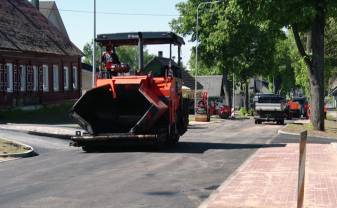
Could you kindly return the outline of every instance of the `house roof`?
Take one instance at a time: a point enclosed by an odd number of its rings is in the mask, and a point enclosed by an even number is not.
[[[337,86],[331,90],[329,94],[329,96],[337,96]]]
[[[182,72],[183,86],[185,86],[191,89],[192,90],[196,89],[195,88],[195,79],[188,71],[184,70]],[[197,82],[197,88],[198,90],[203,89],[203,86],[199,83],[201,82]]]
[[[209,97],[217,97],[221,96],[222,86],[222,75],[215,75],[213,76],[197,76],[197,80],[203,87],[203,89],[207,91]]]
[[[70,56],[81,56],[81,51],[69,40],[70,39],[57,29],[48,19],[26,0],[4,0],[0,2],[0,50],[6,50],[24,52],[31,52],[52,54]]]
[[[155,56],[151,61],[148,61],[150,62],[146,64],[148,65],[154,62],[157,62],[164,67],[168,67],[170,63],[171,60],[171,66],[177,68],[179,68],[178,64],[174,61],[168,58],[163,57],[159,57]],[[143,67],[146,68],[146,67],[147,66]]]
[[[65,27],[62,19],[55,1],[40,1],[39,6],[39,10],[50,22],[54,24],[55,27],[67,37],[69,37]]]

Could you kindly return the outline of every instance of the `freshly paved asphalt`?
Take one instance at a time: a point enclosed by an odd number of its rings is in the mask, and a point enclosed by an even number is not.
[[[69,141],[29,135],[22,133],[0,130],[0,137],[18,140],[34,147],[39,156],[0,163],[0,208],[18,208],[47,207],[51,208],[68,207],[84,208],[89,207],[118,207],[139,208],[143,207],[192,208],[196,207],[246,160],[259,148],[271,148],[279,144],[269,144],[277,135],[277,131],[282,126],[272,125],[255,125],[253,120],[242,120],[240,121],[226,121],[209,125],[191,126],[188,132],[181,138],[181,142],[175,147],[160,151],[155,151],[148,148],[116,149],[102,153],[85,153],[79,148],[69,147]]]

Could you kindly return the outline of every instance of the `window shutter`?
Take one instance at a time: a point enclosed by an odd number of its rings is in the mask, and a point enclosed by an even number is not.
[[[4,92],[5,90],[5,80],[4,76],[5,74],[4,65],[2,64],[0,64],[0,92]]]
[[[18,92],[20,88],[20,77],[19,73],[18,66],[17,64],[14,64],[13,73],[13,92]]]
[[[41,93],[43,90],[43,68],[40,64],[40,66],[38,66],[38,89]]]
[[[32,92],[33,90],[34,75],[33,68],[31,65],[28,65],[27,68],[27,90],[28,92]]]
[[[8,70],[6,65],[3,65],[3,82],[4,86],[3,84],[4,90],[3,88],[4,92],[7,92],[8,84]]]

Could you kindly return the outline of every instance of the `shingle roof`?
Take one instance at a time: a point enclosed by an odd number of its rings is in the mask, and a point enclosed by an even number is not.
[[[59,11],[55,2],[56,1],[40,1],[39,6],[39,10],[49,21],[53,23],[56,28],[66,36],[68,37],[68,35],[62,19],[60,15]]]
[[[222,86],[222,75],[216,75],[214,76],[197,76],[197,80],[203,87],[203,89],[207,91],[209,97],[217,97],[221,96]]]
[[[194,78],[188,71],[184,70],[182,72],[183,86],[185,86],[191,89],[192,90],[196,89],[195,88],[195,80]],[[198,81],[197,83],[197,89],[201,89],[203,88],[201,84]]]
[[[28,52],[46,53],[70,56],[81,56],[81,51],[63,34],[43,15],[26,0],[2,0],[0,3],[0,49],[5,50],[12,50]]]

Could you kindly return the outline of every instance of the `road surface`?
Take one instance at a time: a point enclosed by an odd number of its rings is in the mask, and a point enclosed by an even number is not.
[[[0,208],[24,208],[47,207],[51,208],[70,207],[82,208],[101,207],[156,208],[160,207],[169,208],[195,208],[248,158],[259,148],[272,148],[279,144],[269,144],[277,135],[277,131],[282,126],[272,125],[255,125],[253,120],[243,120],[231,121],[228,120],[208,125],[195,125],[181,138],[181,142],[175,147],[161,151],[155,151],[150,148],[115,149],[104,153],[85,153],[79,148],[69,147],[68,141],[64,140],[29,135],[22,133],[0,130],[0,137],[7,138],[12,138],[33,146],[39,156],[0,163]]]

